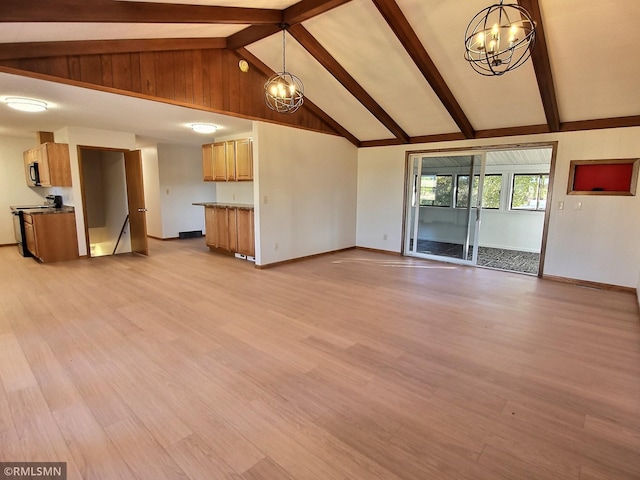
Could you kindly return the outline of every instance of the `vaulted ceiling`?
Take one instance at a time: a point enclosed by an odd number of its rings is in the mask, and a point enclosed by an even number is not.
[[[531,60],[521,67],[500,77],[483,77],[472,70],[463,57],[463,36],[469,20],[492,0],[170,0],[138,1],[129,0],[3,0],[0,4],[0,65],[4,71],[14,72],[20,61],[35,61],[68,55],[101,55],[134,52],[222,49],[247,60],[263,82],[271,72],[282,70],[282,25],[287,25],[286,69],[304,80],[306,107],[333,133],[342,135],[358,146],[371,146],[640,125],[640,32],[636,24],[640,16],[639,0],[518,0],[535,18],[539,35]],[[218,113],[237,114],[233,109],[217,109]],[[261,119],[260,112],[243,117]],[[265,119],[278,122],[277,114]],[[315,129],[312,121],[302,127]]]

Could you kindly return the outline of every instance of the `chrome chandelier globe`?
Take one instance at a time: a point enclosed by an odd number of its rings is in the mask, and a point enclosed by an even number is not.
[[[293,74],[286,71],[286,27],[283,27],[283,41],[282,45],[283,59],[283,64],[282,71],[277,73],[269,78],[264,86],[265,100],[266,104],[270,109],[280,113],[294,113],[301,107],[304,101],[304,86],[300,78]]]
[[[465,33],[465,58],[476,72],[486,76],[499,76],[524,64],[530,56],[535,44],[536,30],[535,22],[527,10],[517,4],[505,4],[501,1],[484,9],[474,16],[470,22]]]

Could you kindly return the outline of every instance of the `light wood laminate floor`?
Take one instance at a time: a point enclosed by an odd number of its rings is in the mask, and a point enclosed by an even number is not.
[[[353,250],[259,271],[250,263],[209,253],[202,239],[167,242],[152,241],[149,259],[129,255],[45,265],[20,257],[13,248],[0,248],[0,461],[66,461],[70,479],[336,480],[405,479],[536,479],[623,480],[640,478],[640,324],[636,299],[632,294],[582,288],[521,275],[428,262]]]

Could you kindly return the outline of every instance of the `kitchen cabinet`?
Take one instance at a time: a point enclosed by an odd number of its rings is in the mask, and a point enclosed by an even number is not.
[[[27,248],[37,259],[44,263],[71,260],[79,258],[77,234],[74,212],[69,213],[41,213],[29,214],[25,213],[23,217],[25,233],[25,240]]]
[[[226,181],[227,177],[226,150],[226,144],[227,143],[223,142],[213,144],[212,152],[213,164],[213,175],[214,181]]]
[[[236,168],[235,145],[235,141],[227,141],[225,147],[225,152],[226,174],[226,181],[236,181]]]
[[[242,139],[224,142],[220,142],[202,145],[203,165],[203,181],[248,181],[253,180],[252,139]]]
[[[206,181],[214,181],[213,172],[213,144],[202,145],[202,158],[203,180]]]
[[[251,257],[255,257],[254,213],[254,209],[242,208],[237,208],[237,252]]]
[[[24,152],[25,173],[27,185],[32,186],[36,186],[30,177],[29,166],[33,163],[37,163],[39,172],[40,186],[46,187],[59,186],[72,187],[71,170],[68,144],[47,142],[35,148]]]
[[[241,208],[230,206],[214,206],[208,205],[205,209],[206,244],[212,249],[234,253],[240,253],[253,257],[255,254],[254,241],[253,210],[245,207]]]
[[[236,176],[236,181],[248,181],[253,180],[253,169],[252,146],[252,139],[235,140],[235,154]]]

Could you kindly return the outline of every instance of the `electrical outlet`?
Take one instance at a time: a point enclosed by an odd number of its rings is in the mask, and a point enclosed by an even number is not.
[[[383,240],[386,241],[388,238],[387,234],[384,234],[383,236]]]
[[[575,210],[582,210],[582,202],[577,202],[575,206]]]
[[[274,243],[274,250],[278,250],[278,243]]]

